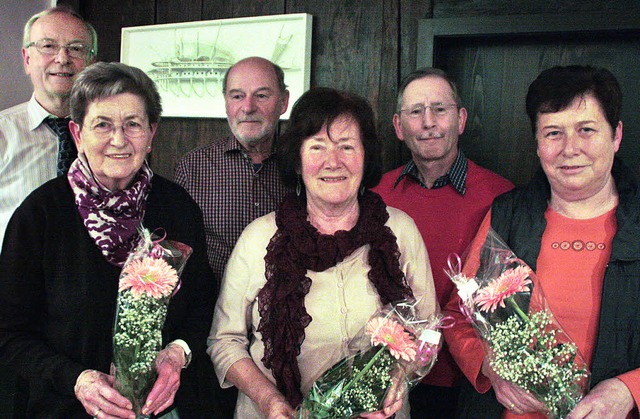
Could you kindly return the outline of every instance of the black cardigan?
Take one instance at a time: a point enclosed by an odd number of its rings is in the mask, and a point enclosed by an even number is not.
[[[0,256],[0,361],[13,367],[28,383],[27,417],[86,417],[86,413],[74,394],[73,388],[79,373],[87,368],[109,373],[112,355],[112,334],[120,269],[108,263],[89,236],[77,211],[72,191],[65,176],[50,181],[34,191],[15,212],[8,226]],[[206,342],[215,302],[215,282],[207,261],[201,210],[181,187],[159,176],[154,175],[143,224],[148,229],[164,228],[168,239],[180,241],[195,249],[182,274],[182,286],[171,301],[163,332],[164,344],[178,338],[185,340],[195,354],[205,354]],[[186,411],[194,406],[195,401],[190,399],[198,394],[195,371],[190,368],[183,371],[177,403],[184,402]]]

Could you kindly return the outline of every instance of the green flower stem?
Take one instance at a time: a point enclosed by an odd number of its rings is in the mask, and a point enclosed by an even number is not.
[[[513,297],[509,297],[508,299],[507,297],[507,301],[512,307],[519,316],[527,323],[531,322],[530,321],[526,313],[525,314],[522,310],[514,300]]]
[[[375,361],[382,353],[385,350],[386,346],[382,346],[378,351],[370,360],[358,374],[343,388],[343,392],[350,388],[354,384],[360,380],[370,369],[373,365]]]

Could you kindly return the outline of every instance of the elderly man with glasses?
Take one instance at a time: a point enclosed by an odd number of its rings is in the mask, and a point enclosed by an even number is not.
[[[397,137],[406,144],[412,154],[412,160],[405,165],[385,174],[380,183],[374,190],[382,196],[387,205],[399,208],[411,216],[415,221],[426,245],[431,263],[438,301],[441,307],[447,304],[454,285],[444,273],[448,255],[452,253],[463,254],[496,196],[513,188],[512,183],[496,174],[477,165],[465,157],[458,145],[459,136],[463,133],[467,118],[467,110],[461,106],[456,86],[444,71],[433,68],[423,68],[406,75],[399,88],[396,112],[393,121]],[[411,418],[447,418],[455,416],[460,383],[462,376],[445,345],[439,355],[438,361],[428,376],[410,393]]]
[[[30,100],[0,112],[0,245],[4,236],[6,226],[15,209],[29,193],[45,182],[66,172],[77,153],[68,129],[69,99],[72,86],[77,74],[94,61],[97,53],[97,35],[95,29],[80,16],[67,6],[57,6],[43,11],[31,17],[24,27],[22,55],[26,74],[30,76],[34,91]]]

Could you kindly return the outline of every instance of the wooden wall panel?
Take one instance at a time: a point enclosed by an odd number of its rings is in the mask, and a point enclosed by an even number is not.
[[[385,7],[383,11],[383,29],[380,61],[388,67],[378,74],[380,87],[377,105],[377,114],[379,135],[382,141],[383,159],[384,168],[395,168],[400,162],[409,158],[402,155],[404,147],[395,134],[393,127],[392,119],[396,106],[395,99],[398,81],[401,76],[400,72],[402,56],[401,47],[404,34],[401,28],[396,22],[400,22],[402,14],[402,8]]]
[[[482,165],[505,176],[517,184],[524,184],[531,176],[539,164],[535,152],[535,146],[524,109],[524,99],[529,82],[538,74],[537,66],[528,59],[530,55],[520,54],[518,48],[510,49],[507,54],[502,48],[482,48],[476,45],[472,47],[447,48],[446,62],[438,64],[445,69],[457,80],[463,105],[468,111],[468,118],[465,131],[460,140],[460,145],[468,157]],[[519,78],[509,77],[510,74],[519,74]],[[496,71],[496,67],[503,67],[505,71]],[[485,121],[495,121],[490,124]]]
[[[261,1],[249,0],[236,0],[232,1],[224,0],[203,0],[203,10],[202,14],[203,20],[257,16],[265,15],[282,14],[287,13],[285,6],[285,0],[265,0]],[[250,38],[251,34],[247,34],[247,37]]]
[[[511,15],[519,15],[548,13],[584,12],[618,10],[628,10],[634,1],[622,0],[560,0],[556,1],[548,0],[520,0],[516,1],[508,0],[434,0],[433,18],[472,16]],[[639,7],[636,0],[636,7]]]
[[[100,39],[100,59],[110,61],[119,60],[121,27],[129,26],[300,12],[313,14],[312,85],[320,85],[355,91],[369,99],[377,113],[379,130],[382,138],[385,170],[404,164],[410,158],[406,147],[396,139],[391,122],[395,106],[396,87],[400,79],[415,68],[418,20],[425,18],[567,12],[623,10],[630,7],[624,0],[525,0],[517,2],[502,0],[286,0],[241,0],[232,2],[220,0],[62,0],[74,5],[97,28]],[[492,74],[486,74],[481,78],[460,81],[473,92],[471,107],[474,111],[467,134],[461,140],[465,151],[480,163],[523,183],[535,167],[536,159],[531,159],[531,143],[511,136],[512,130],[521,128],[522,120],[514,117],[502,121],[499,127],[481,126],[482,115],[498,112],[501,107],[519,107],[524,93],[513,86],[492,92]],[[188,150],[229,133],[225,119],[166,118],[161,121],[150,162],[156,172],[171,178],[175,162]],[[505,150],[508,159],[497,163],[493,154],[496,149]],[[480,63],[472,51],[455,51],[464,55],[466,61]],[[506,57],[493,57],[488,55],[482,58],[485,63],[497,59],[516,59],[517,55]],[[499,103],[487,107],[486,96],[498,98]],[[499,139],[488,145],[484,140],[486,134]],[[518,156],[519,151],[529,152],[524,159]],[[639,6],[635,3],[631,8],[637,12]]]
[[[105,62],[119,61],[120,55],[121,27],[149,25],[154,23],[155,9],[155,0],[89,0],[87,1],[81,1],[78,10],[95,28],[98,34],[99,42],[99,50],[98,59]]]
[[[385,168],[391,169],[406,163],[411,157],[409,150],[402,142],[398,140],[393,126],[392,119],[396,109],[397,97],[397,88],[402,78],[415,69],[416,65],[416,50],[418,34],[418,24],[420,20],[433,17],[433,4],[435,0],[400,0],[397,15],[397,40],[394,47],[397,52],[397,59],[396,68],[393,75],[387,75],[386,80],[388,91],[385,97],[387,105],[384,109],[380,109],[380,134],[384,142],[384,160]]]
[[[203,20],[202,17],[203,0],[193,0],[182,2],[177,2],[173,0],[157,0],[156,3],[155,23],[173,23],[193,21]]]
[[[395,2],[387,0],[372,2],[368,0],[349,1],[347,5],[342,2],[320,2],[316,0],[296,0],[289,2],[288,12],[305,12],[314,15],[312,58],[312,85],[333,87],[354,92],[368,98],[377,114],[380,131],[389,133],[389,121],[393,111],[393,98],[398,76],[398,9]],[[394,141],[384,141],[384,161],[387,168],[395,165],[398,152],[398,144]]]
[[[619,80],[625,98],[621,116],[624,126],[623,142],[618,154],[640,174],[640,163],[637,158],[640,153],[640,143],[636,140],[640,135],[640,118],[637,113],[634,99],[640,97],[640,87],[636,81],[639,76],[640,60],[640,43],[636,32],[634,36],[614,35],[559,37],[552,35],[533,37],[484,37],[446,40],[438,43],[437,66],[446,69],[458,82],[463,104],[469,112],[469,116],[466,129],[460,140],[461,147],[472,160],[507,177],[517,185],[524,185],[539,166],[539,161],[536,154],[536,145],[525,109],[525,99],[528,86],[542,70],[558,65],[578,64],[605,67],[611,70]]]

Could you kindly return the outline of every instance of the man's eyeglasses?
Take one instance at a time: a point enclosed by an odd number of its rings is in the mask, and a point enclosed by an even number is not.
[[[139,138],[144,136],[147,131],[145,127],[139,123],[134,121],[126,121],[121,127],[109,122],[102,121],[97,123],[90,128],[97,137],[104,139],[108,138],[115,134],[117,129],[122,128],[125,136],[129,138]]]
[[[66,50],[68,55],[73,58],[86,59],[88,56],[93,55],[93,49],[89,46],[85,44],[76,42],[63,45],[61,45],[53,41],[46,39],[42,39],[37,41],[28,43],[25,47],[28,48],[34,45],[41,54],[53,56],[57,55],[62,48]]]
[[[434,116],[438,117],[442,117],[448,114],[451,109],[457,109],[460,107],[456,104],[434,104],[429,106],[421,105],[417,105],[413,107],[405,109],[401,109],[400,112],[404,112],[411,118],[422,118],[425,114],[426,110],[429,109]]]

